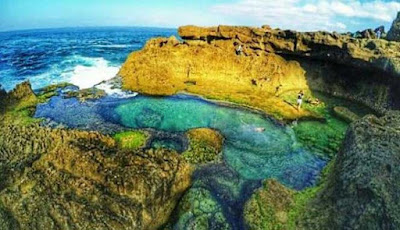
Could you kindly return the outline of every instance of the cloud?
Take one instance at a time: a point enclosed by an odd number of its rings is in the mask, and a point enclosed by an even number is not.
[[[356,24],[349,21],[359,21],[359,24],[367,24],[362,22],[374,20],[378,23],[390,23],[400,9],[400,2],[376,0],[372,1],[350,0],[312,0],[307,3],[303,0],[280,0],[279,2],[274,0],[239,0],[233,3],[217,4],[211,7],[211,12],[223,15],[230,18],[233,23],[244,23],[257,25],[268,24],[274,27],[279,27],[287,29],[293,29],[305,31],[320,30],[330,30],[343,31],[349,28],[347,23],[354,26]]]

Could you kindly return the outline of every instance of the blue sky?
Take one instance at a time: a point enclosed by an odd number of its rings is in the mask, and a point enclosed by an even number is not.
[[[182,25],[192,24],[206,26],[223,24],[228,25],[244,25],[259,26],[267,24],[274,28],[294,29],[301,31],[326,30],[331,31],[353,31],[385,25],[387,30],[400,8],[400,2],[396,0],[255,0],[199,0],[195,1],[179,0],[79,0],[0,0],[0,31],[40,28],[103,26],[145,26],[168,27],[173,28]]]

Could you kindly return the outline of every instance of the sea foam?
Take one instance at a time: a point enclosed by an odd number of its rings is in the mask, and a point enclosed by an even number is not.
[[[82,89],[90,88],[97,84],[101,82],[106,81],[114,77],[119,72],[119,67],[115,66],[111,66],[109,62],[103,58],[95,58],[79,57],[80,59],[85,61],[85,63],[76,65],[71,71],[65,72],[60,75],[67,81],[77,86]]]

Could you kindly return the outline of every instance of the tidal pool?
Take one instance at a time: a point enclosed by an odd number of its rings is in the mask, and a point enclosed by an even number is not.
[[[117,98],[108,96],[101,99],[84,102],[80,102],[75,98],[52,97],[48,103],[38,105],[35,117],[46,118],[51,122],[64,125],[68,127],[89,130],[96,130],[107,133],[112,133],[129,128],[149,128],[174,133],[184,132],[194,128],[207,127],[219,130],[225,138],[225,142],[223,150],[223,162],[199,167],[194,174],[194,184],[190,190],[202,189],[208,192],[199,192],[194,194],[210,194],[205,197],[196,199],[206,199],[216,207],[208,210],[203,208],[201,212],[196,211],[197,207],[193,206],[193,211],[182,214],[173,224],[176,229],[191,228],[202,218],[210,229],[221,229],[221,223],[225,223],[229,228],[238,229],[244,228],[242,217],[243,205],[255,189],[259,187],[263,179],[274,178],[289,187],[298,190],[315,185],[320,172],[327,162],[320,154],[315,154],[297,141],[293,129],[261,114],[238,108],[233,108],[220,105],[191,96],[181,95],[166,97],[149,97],[140,95],[132,98]],[[163,146],[161,139],[154,146]],[[166,146],[175,146],[173,141]]]

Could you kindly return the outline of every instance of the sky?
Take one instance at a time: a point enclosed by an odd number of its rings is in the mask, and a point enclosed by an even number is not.
[[[227,25],[241,25],[256,26],[269,25],[273,28],[290,29],[301,31],[311,31],[320,30],[344,32],[362,30],[368,28],[375,28],[383,24],[388,29],[400,9],[400,0],[213,0],[198,0],[194,1],[182,0],[0,0],[0,31],[45,28],[76,27],[107,26],[142,26],[176,28],[182,25],[198,25],[202,26]]]

